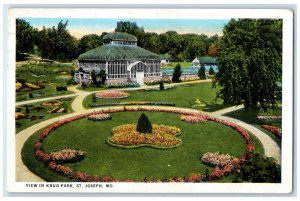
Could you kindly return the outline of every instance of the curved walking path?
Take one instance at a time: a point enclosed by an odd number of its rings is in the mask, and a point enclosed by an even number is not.
[[[15,139],[16,143],[16,181],[29,182],[41,182],[44,180],[39,177],[30,171],[23,162],[21,154],[23,145],[29,137],[39,130],[59,120],[80,114],[94,111],[105,110],[111,108],[117,108],[121,106],[109,107],[105,107],[89,109],[84,108],[82,104],[85,97],[91,94],[97,92],[95,91],[88,92],[77,89],[77,86],[72,86],[68,88],[71,91],[75,92],[75,94],[67,95],[68,97],[72,97],[76,96],[71,106],[74,111],[73,113],[53,118],[39,123],[27,128],[23,130],[17,134]],[[251,125],[233,118],[222,116],[223,114],[243,108],[243,106],[236,106],[210,113],[207,112],[207,114],[221,119],[235,123],[249,131],[258,138],[261,142],[263,146],[265,151],[265,155],[269,157],[274,157],[280,164],[281,158],[280,149],[274,140],[264,133],[258,129]],[[130,106],[128,107],[145,108],[164,108],[175,109],[181,111],[196,112],[201,113],[197,110],[188,108],[184,108],[163,106]],[[19,105],[26,104],[43,101],[58,99],[66,97],[66,96],[60,96],[56,97],[53,97],[21,102],[19,102]],[[193,82],[185,83],[177,83],[165,85],[168,86],[172,86],[185,84],[207,82],[211,82],[211,80],[198,80]],[[149,88],[156,88],[159,86],[144,86],[137,88],[115,89],[118,90],[137,90]]]

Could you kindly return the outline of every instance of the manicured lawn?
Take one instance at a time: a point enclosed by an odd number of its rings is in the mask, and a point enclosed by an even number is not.
[[[84,88],[80,86],[76,88],[83,91],[91,92],[89,91],[98,91],[106,89],[107,88],[102,87],[98,87],[91,85],[89,86]]]
[[[147,90],[127,91],[131,94],[128,98],[120,99],[97,99],[97,103],[103,104],[110,103],[133,102],[137,101],[158,102],[174,102],[176,107],[185,107],[199,109],[195,105],[196,99],[199,99],[207,105],[203,111],[213,111],[221,109],[227,107],[223,103],[223,99],[216,99],[216,94],[218,90],[217,88],[212,88],[212,83],[201,83],[199,84],[189,84],[178,86],[174,88],[162,91],[145,91]],[[84,99],[83,104],[84,108],[89,108],[92,103],[93,93]]]
[[[24,105],[16,107],[16,111],[21,112],[27,115],[27,117],[22,119],[16,120],[16,134],[20,132],[22,130],[33,125],[48,119],[59,116],[64,115],[64,114],[73,112],[71,105],[73,98],[67,98],[63,99],[57,99],[63,102],[64,103],[58,107],[62,107],[66,108],[66,112],[62,113],[49,113],[52,109],[56,107],[57,106],[44,106],[41,104],[45,102],[41,102],[27,105],[28,109],[29,109],[29,113],[26,114],[26,105]]]
[[[86,152],[86,158],[79,163],[68,164],[68,166],[81,171],[85,171],[90,174],[105,175],[111,176],[117,179],[131,179],[142,180],[147,177],[149,179],[162,179],[177,176],[189,176],[194,172],[198,172],[203,174],[206,168],[211,169],[211,168],[201,163],[199,159],[205,152],[220,152],[229,154],[236,157],[240,157],[245,152],[245,142],[239,133],[228,127],[212,122],[208,122],[193,124],[180,121],[179,115],[175,114],[154,112],[145,112],[153,123],[177,126],[182,130],[182,134],[178,137],[182,140],[183,144],[179,147],[167,150],[163,150],[146,147],[142,147],[134,149],[124,149],[115,147],[107,144],[106,139],[111,135],[111,131],[113,127],[123,124],[137,122],[141,112],[124,112],[112,114],[112,120],[101,122],[94,122],[84,118],[65,125],[57,129],[44,140],[43,145],[43,149],[47,152],[55,151],[64,148],[80,149]],[[48,181],[66,181],[67,179],[49,170],[33,156],[33,144],[37,133],[25,143],[23,150],[23,161],[29,168],[32,171]],[[259,151],[263,151],[259,143],[254,139],[255,145]]]
[[[280,139],[270,132],[260,126],[265,125],[270,125],[275,126],[280,128],[282,127],[282,123],[281,119],[277,120],[261,120],[256,117],[259,116],[281,116],[282,112],[282,110],[280,106],[279,108],[278,108],[274,110],[270,110],[266,111],[267,112],[261,110],[257,111],[241,109],[230,113],[225,114],[225,116],[235,118],[250,124],[256,127],[261,130],[267,134],[281,147],[281,139]]]
[[[16,91],[16,101],[21,101],[38,98],[69,94],[73,93],[69,91],[56,91],[56,86],[65,86],[71,81],[72,77],[70,73],[73,68],[73,64],[66,64],[56,63],[50,64],[44,63],[46,64],[27,64],[16,67],[16,80],[22,80],[26,82],[43,85],[45,88],[28,91],[26,90]],[[29,95],[31,93],[33,97],[30,99]]]

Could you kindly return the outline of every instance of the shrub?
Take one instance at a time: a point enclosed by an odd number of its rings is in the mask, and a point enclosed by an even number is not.
[[[143,112],[138,120],[137,127],[137,131],[141,133],[152,133],[152,125],[150,121],[147,116],[146,116]]]
[[[206,67],[202,66],[199,68],[198,75],[200,79],[206,79],[205,68]]]
[[[57,86],[56,89],[58,91],[67,91],[67,87],[65,86]]]
[[[160,90],[164,90],[164,82],[161,80],[159,84],[159,88]]]
[[[30,113],[30,110],[28,106],[26,104],[25,110],[26,114]]]
[[[172,82],[181,82],[180,78],[182,74],[182,72],[180,64],[177,64],[175,68],[174,69],[173,75],[172,78]]]
[[[235,177],[235,182],[242,182],[247,181],[245,182],[260,183],[280,183],[281,181],[281,169],[280,167],[273,158],[265,157],[261,155],[256,153],[257,154],[251,154],[248,160],[246,160],[244,165],[242,166],[241,167]]]
[[[209,71],[209,75],[215,75],[215,71],[214,71],[213,67],[210,67]]]
[[[31,93],[29,93],[29,98],[33,98],[33,94]]]

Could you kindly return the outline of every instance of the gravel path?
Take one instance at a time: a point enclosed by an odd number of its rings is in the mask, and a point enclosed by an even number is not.
[[[95,91],[87,92],[77,89],[77,86],[72,86],[67,89],[76,93],[74,94],[63,96],[52,97],[27,101],[16,103],[16,106],[21,105],[44,101],[57,99],[69,97],[76,97],[72,103],[72,108],[74,111],[73,113],[61,116],[54,118],[41,122],[23,130],[16,135],[16,181],[29,182],[41,182],[44,180],[39,177],[31,172],[24,164],[22,160],[21,155],[22,148],[27,139],[36,132],[41,129],[59,120],[80,114],[95,111],[103,110],[108,109],[108,107],[91,109],[85,109],[82,104],[84,98],[90,94],[95,93]],[[264,133],[251,125],[233,118],[222,116],[223,114],[243,108],[243,106],[236,106],[228,108],[222,110],[211,113],[206,113],[209,115],[235,123],[244,128],[248,130],[260,140],[265,150],[265,155],[269,157],[273,157],[280,163],[281,150],[280,149],[274,140]],[[138,88],[134,88],[118,89],[119,90],[136,90],[148,88],[156,88],[159,86],[143,86]],[[186,108],[180,108],[176,107],[177,110],[183,111],[196,112],[200,111],[192,109]],[[149,108],[162,108],[161,106],[132,106],[130,107]],[[212,82],[210,80],[197,80],[197,81],[188,82],[190,83]],[[166,86],[173,86],[177,85],[188,84],[186,83],[176,83],[165,85]],[[174,107],[164,107],[163,108],[169,109],[174,109]]]

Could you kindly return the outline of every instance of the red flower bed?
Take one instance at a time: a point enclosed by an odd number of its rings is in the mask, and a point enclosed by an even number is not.
[[[264,125],[261,127],[269,131],[275,135],[280,138],[282,137],[282,132],[281,128],[273,126],[268,125]]]
[[[129,107],[117,108],[105,109],[95,112],[77,115],[77,116],[67,118],[63,120],[54,123],[48,127],[38,135],[37,139],[34,145],[35,153],[36,157],[47,165],[51,169],[66,177],[83,182],[160,182],[160,180],[149,180],[145,181],[129,180],[116,180],[108,176],[89,175],[85,172],[75,171],[65,166],[58,164],[52,159],[50,154],[46,153],[42,150],[42,141],[54,130],[59,127],[72,121],[87,117],[91,115],[102,114],[103,112],[108,113],[127,111],[152,111],[174,113],[182,114],[183,115],[194,116],[198,118],[204,118],[207,120],[216,122],[232,128],[242,135],[246,142],[247,146],[244,155],[240,158],[236,160],[234,164],[227,164],[221,169],[218,167],[214,168],[212,172],[205,177],[198,173],[194,173],[189,177],[183,178],[177,177],[170,179],[164,180],[167,182],[198,182],[203,181],[204,178],[209,181],[219,179],[226,175],[231,173],[235,168],[243,163],[246,159],[249,154],[254,151],[254,147],[253,142],[248,132],[241,127],[233,123],[229,122],[202,114],[191,112],[183,112],[178,109],[174,108],[158,108],[152,107],[143,106],[136,108]]]
[[[104,91],[98,92],[94,95],[98,98],[108,99],[112,99],[127,98],[129,95],[130,94],[122,91],[116,90],[106,90]]]

